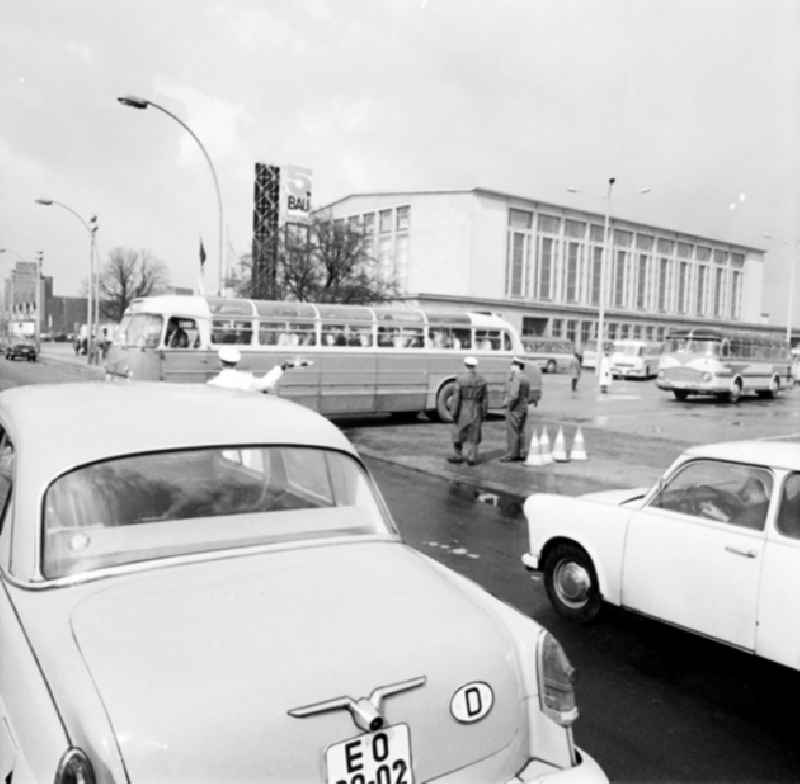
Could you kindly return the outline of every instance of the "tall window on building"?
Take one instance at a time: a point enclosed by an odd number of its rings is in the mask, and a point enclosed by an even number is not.
[[[555,216],[540,214],[538,218],[539,248],[538,293],[539,299],[551,299],[553,295],[553,289],[554,273],[557,266],[558,258],[559,237],[561,228],[561,218]]]
[[[580,342],[581,346],[586,346],[594,334],[593,325],[596,330],[596,325],[591,321],[583,320],[585,321],[581,321],[580,332]]]
[[[688,263],[680,261],[678,269],[678,313],[686,313],[687,288],[688,282]]]
[[[603,258],[603,247],[594,247],[593,251],[590,304],[597,306],[600,301],[600,295]]]
[[[733,269],[731,277],[731,299],[730,303],[731,311],[731,317],[737,319],[741,317],[741,271]]]
[[[533,214],[528,211],[510,209],[508,215],[508,245],[506,271],[506,295],[520,297],[526,295],[527,281],[529,277],[529,267],[531,235],[533,219]]]
[[[698,267],[698,278],[696,308],[696,314],[700,316],[704,315],[704,303],[705,303],[708,267],[703,265]]]
[[[669,260],[665,258],[661,258],[659,261],[659,275],[658,298],[658,311],[662,313],[666,312],[667,298],[668,275],[669,265]]]
[[[586,223],[573,220],[565,220],[566,248],[566,266],[564,276],[564,300],[569,303],[576,303],[582,300],[582,281],[584,277],[584,243],[586,228]]]
[[[724,275],[724,268],[720,267],[716,267],[715,270],[714,290],[713,309],[713,315],[718,318],[722,316],[722,299]]]
[[[624,306],[625,302],[624,294],[625,290],[625,267],[628,254],[624,251],[619,250],[616,254],[616,262],[614,272],[614,291],[613,302],[614,306],[619,307]]]
[[[618,324],[615,322],[607,322],[607,338],[611,340],[616,340],[618,335]]]
[[[648,256],[640,253],[639,257],[637,285],[636,304],[637,309],[641,310],[645,310],[647,306],[648,260]]]
[[[574,319],[570,319],[566,321],[566,338],[574,344],[575,344],[577,336],[577,329],[578,321]]]
[[[551,336],[556,337],[562,337],[563,325],[563,319],[552,319],[551,324]]]

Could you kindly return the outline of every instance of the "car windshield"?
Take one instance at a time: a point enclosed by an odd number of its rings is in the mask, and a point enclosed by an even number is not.
[[[353,457],[336,451],[310,447],[250,446],[166,451],[114,458],[78,468],[56,479],[45,493],[43,528],[42,571],[50,579],[138,561],[240,547],[298,542],[306,539],[392,533],[394,529],[367,473]]]

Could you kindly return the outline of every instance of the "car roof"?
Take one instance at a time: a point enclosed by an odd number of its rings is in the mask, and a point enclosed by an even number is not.
[[[93,382],[15,387],[0,393],[0,416],[10,432],[15,448],[18,476],[24,471],[27,489],[34,491],[34,484],[46,483],[70,468],[112,456],[141,452],[216,445],[233,445],[249,443],[289,443],[355,451],[341,432],[326,419],[308,409],[273,395],[223,389],[209,385],[148,382]]]
[[[743,440],[695,446],[688,449],[685,454],[695,457],[706,457],[716,459],[795,470],[800,471],[800,442],[755,440]]]

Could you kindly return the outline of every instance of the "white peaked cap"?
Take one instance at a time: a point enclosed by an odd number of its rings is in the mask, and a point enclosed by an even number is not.
[[[241,359],[241,352],[236,348],[232,346],[224,346],[219,349],[218,354],[220,361],[228,363],[238,363]]]
[[[464,364],[468,367],[475,367],[478,365],[478,361],[475,357],[471,356],[464,357]]]

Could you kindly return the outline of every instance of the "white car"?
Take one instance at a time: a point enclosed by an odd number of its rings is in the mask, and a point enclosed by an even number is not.
[[[669,467],[659,482],[651,490],[619,490],[589,494],[576,498],[545,494],[532,495],[523,505],[529,528],[529,551],[521,557],[527,569],[542,570],[549,599],[561,615],[579,621],[591,620],[605,602],[631,609],[800,670],[800,496],[800,444],[750,441],[692,447]]]
[[[201,385],[140,383],[24,386],[0,393],[0,781],[108,784],[115,782],[304,782],[322,784],[412,784],[416,781],[601,784],[607,780],[595,762],[573,745],[571,727],[578,714],[569,662],[557,641],[536,623],[402,542],[376,486],[351,444],[336,427],[316,413],[280,398]]]

